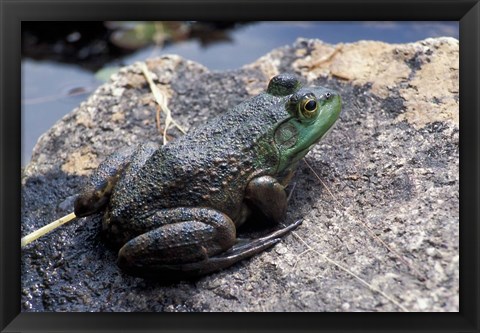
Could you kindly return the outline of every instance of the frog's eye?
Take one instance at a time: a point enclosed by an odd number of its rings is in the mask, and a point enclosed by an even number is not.
[[[289,113],[296,118],[301,121],[310,121],[315,118],[318,112],[320,104],[313,93],[298,92],[298,93],[292,95],[286,104],[286,108]]]
[[[311,97],[306,97],[301,101],[300,106],[300,114],[305,118],[309,119],[313,117],[316,113],[318,108],[318,104],[316,100]]]

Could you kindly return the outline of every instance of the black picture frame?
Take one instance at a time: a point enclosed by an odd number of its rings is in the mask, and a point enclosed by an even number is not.
[[[257,331],[367,331],[428,331],[479,332],[479,220],[479,113],[480,5],[478,0],[434,0],[412,1],[407,0],[375,1],[335,0],[325,1],[292,0],[288,1],[247,0],[239,1],[178,0],[174,1],[135,0],[69,1],[45,0],[0,0],[1,22],[0,50],[1,54],[0,131],[1,145],[0,188],[0,247],[0,327],[3,332],[41,332],[76,331],[87,332],[120,331],[124,332],[143,331],[207,332],[216,331],[234,332]],[[286,20],[451,20],[460,22],[460,259],[460,311],[456,313],[287,313],[195,313],[191,314],[143,313],[21,313],[20,294],[20,143],[21,129],[20,106],[21,86],[20,77],[21,21],[78,20],[98,21],[107,20],[159,20]]]

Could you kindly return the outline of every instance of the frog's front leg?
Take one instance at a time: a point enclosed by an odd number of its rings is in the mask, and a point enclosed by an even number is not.
[[[140,168],[145,162],[158,148],[158,144],[152,142],[143,144],[137,147],[128,147],[120,149],[107,157],[92,174],[87,185],[83,189],[75,201],[74,206],[74,212],[77,217],[84,217],[96,213],[105,207],[109,200],[112,191],[118,179],[128,167],[133,168]]]
[[[285,215],[287,204],[287,196],[283,185],[279,183],[276,179],[270,176],[262,176],[253,179],[247,184],[245,199],[253,204],[260,209],[264,215],[277,223],[283,219]]]

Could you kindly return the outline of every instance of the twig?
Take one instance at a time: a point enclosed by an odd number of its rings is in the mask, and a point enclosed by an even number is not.
[[[171,111],[168,107],[167,102],[167,98],[166,96],[153,81],[152,76],[149,70],[144,62],[141,62],[140,65],[142,71],[148,83],[156,102],[159,106],[166,116],[164,129],[163,134],[163,144],[165,145],[167,142],[167,135],[166,133],[170,126],[171,123],[180,130],[184,134],[187,132],[173,119],[171,115]],[[157,116],[157,121],[159,121],[159,116]]]
[[[33,241],[52,231],[62,225],[76,218],[76,216],[74,212],[71,213],[56,220],[44,226],[25,236],[21,239],[21,245],[22,249],[24,247]]]

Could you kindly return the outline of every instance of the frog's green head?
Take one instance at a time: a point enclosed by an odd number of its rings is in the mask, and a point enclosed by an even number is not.
[[[315,144],[321,140],[331,129],[339,117],[341,110],[341,99],[338,93],[330,89],[316,86],[300,88],[299,83],[295,86],[292,82],[290,89],[291,94],[285,97],[282,103],[285,102],[285,108],[288,113],[288,117],[277,126],[274,133],[274,141],[279,153],[279,165],[277,171],[281,172],[304,157],[312,147]]]

